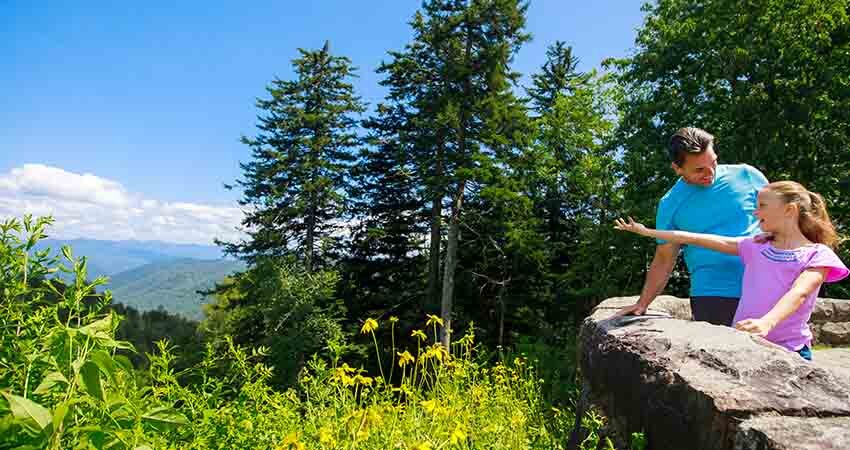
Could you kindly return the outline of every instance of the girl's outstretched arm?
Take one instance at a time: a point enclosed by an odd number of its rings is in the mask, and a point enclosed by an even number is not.
[[[804,270],[797,278],[789,291],[785,293],[771,310],[760,319],[749,319],[740,321],[734,325],[736,329],[749,332],[761,336],[765,336],[778,324],[794,313],[805,301],[810,294],[818,289],[825,280],[831,268],[825,267],[817,267]]]
[[[709,234],[692,233],[683,231],[665,231],[648,228],[629,217],[627,222],[623,219],[616,219],[614,228],[618,230],[632,232],[643,236],[650,237],[678,244],[694,245],[706,248],[730,255],[738,255],[738,243],[741,238],[735,238]]]

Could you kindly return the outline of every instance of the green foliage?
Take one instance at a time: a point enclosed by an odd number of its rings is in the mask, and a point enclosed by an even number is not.
[[[235,276],[219,287],[216,302],[207,308],[208,317],[202,326],[214,341],[231,337],[236,344],[250,346],[263,346],[271,349],[267,361],[276,368],[271,382],[276,386],[291,386],[296,380],[297,374],[312,354],[320,352],[331,342],[344,342],[340,320],[345,312],[343,302],[336,297],[336,289],[339,279],[337,272],[329,270],[319,270],[311,271],[294,260],[278,260],[266,258],[258,260],[248,271]]]
[[[544,381],[542,385],[542,394],[546,402],[553,405],[567,405],[575,399],[579,390],[576,358],[577,352],[575,331],[569,330],[562,330],[555,336],[548,339],[538,336],[523,336],[508,355],[516,355],[533,362],[537,368],[539,374]]]
[[[131,346],[114,338],[121,317],[108,309],[110,294],[97,295],[95,289],[104,279],[86,284],[85,259],[75,259],[70,248],[63,249],[64,261],[75,275],[71,284],[43,278],[55,269],[56,261],[29,252],[51,220],[24,218],[23,222],[12,219],[0,225],[0,265],[2,355],[0,373],[0,448],[191,449],[228,448],[465,448],[544,449],[561,448],[570,414],[546,407],[536,369],[523,357],[492,366],[477,357],[473,329],[455,342],[452,356],[436,341],[441,319],[432,315],[425,327],[432,340],[421,330],[412,332],[416,352],[392,347],[393,357],[384,360],[379,373],[400,372],[398,384],[389,384],[389,378],[371,376],[340,361],[336,349],[328,360],[314,356],[300,373],[297,386],[287,391],[272,390],[274,371],[264,363],[272,354],[268,346],[246,349],[227,336],[207,344],[198,363],[182,371],[175,368],[174,348],[162,340],[150,355],[143,386],[128,359],[116,353]],[[267,307],[288,308],[294,319],[298,318],[298,305],[326,296],[333,274],[295,272],[292,267],[269,266],[262,274],[279,273],[267,288],[288,294],[276,297],[280,303]],[[370,318],[360,331],[370,336],[376,346],[384,325]],[[243,288],[250,279],[254,286],[269,279],[256,273],[232,281]],[[595,430],[602,422],[594,415],[588,425]],[[228,299],[245,301],[240,295]],[[391,335],[396,321],[390,320]]]
[[[417,338],[417,351],[399,351],[386,365],[393,364],[402,374],[398,385],[389,384],[383,377],[374,377],[333,358],[330,363],[314,357],[301,374],[297,390],[278,392],[268,390],[264,383],[272,374],[256,360],[267,350],[261,349],[251,355],[229,343],[218,358],[211,350],[203,368],[223,363],[230,368],[224,372],[232,374],[225,382],[231,393],[227,401],[222,401],[219,384],[210,382],[182,387],[172,381],[156,385],[152,392],[164,401],[182,403],[187,411],[195,411],[187,418],[195,425],[191,436],[178,427],[168,434],[172,440],[183,442],[183,448],[341,448],[454,448],[545,449],[560,448],[565,430],[553,428],[551,424],[566,425],[566,413],[544,407],[535,368],[522,358],[490,367],[474,358],[474,335],[468,334],[458,340],[453,358],[437,342]],[[165,380],[170,359],[167,347],[163,346],[160,354],[153,357],[151,369],[157,373],[153,378]],[[369,318],[363,331],[374,338],[383,325]]]
[[[31,253],[36,242],[45,236],[44,232],[51,219],[26,217],[21,221],[11,218],[0,225],[0,286],[0,390],[4,399],[0,403],[0,448],[68,448],[80,446],[99,448],[137,448],[158,443],[161,448],[165,443],[151,434],[155,430],[148,413],[156,408],[172,415],[175,423],[186,423],[181,414],[147,396],[138,383],[132,366],[123,356],[116,356],[116,351],[132,349],[131,345],[113,338],[120,318],[105,308],[111,295],[98,296],[94,289],[105,282],[104,278],[86,282],[86,258],[75,259],[69,246],[62,249],[63,263],[59,268],[73,274],[73,281],[68,285],[57,279],[45,279],[46,275],[56,270],[57,258],[48,258],[47,250]]]
[[[153,353],[156,349],[156,343],[162,340],[167,340],[179,357],[176,367],[180,370],[190,367],[199,361],[203,353],[205,337],[200,331],[198,322],[189,320],[182,316],[172,314],[162,309],[141,312],[134,308],[126,306],[120,303],[113,303],[108,307],[123,318],[116,331],[116,338],[130,343],[137,350],[133,352],[120,352],[130,359],[137,369],[147,369],[148,361],[146,354]]]
[[[245,177],[236,183],[244,190],[240,205],[249,206],[242,222],[249,236],[240,242],[225,243],[226,252],[253,261],[262,256],[296,255],[304,260],[307,268],[321,267],[333,261],[340,249],[339,222],[346,212],[347,192],[350,187],[349,167],[354,157],[352,151],[361,142],[356,133],[355,116],[365,110],[349,81],[354,75],[354,68],[348,58],[332,55],[327,42],[321,50],[299,50],[301,56],[292,62],[296,80],[274,80],[267,89],[271,99],[256,101],[263,114],[259,117],[258,134],[255,138],[243,137],[242,141],[252,149],[253,160],[241,165]]]

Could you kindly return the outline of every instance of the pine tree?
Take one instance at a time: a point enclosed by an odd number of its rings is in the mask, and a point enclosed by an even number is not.
[[[531,37],[523,31],[527,4],[514,0],[433,0],[423,4],[422,38],[429,50],[441,64],[437,73],[443,86],[439,114],[441,122],[450,125],[446,137],[444,176],[447,181],[445,195],[450,198],[450,213],[443,271],[441,302],[441,314],[444,324],[441,342],[450,349],[450,332],[452,328],[455,273],[457,266],[461,215],[470,184],[475,182],[480,170],[496,163],[494,151],[499,147],[510,147],[511,129],[507,119],[514,117],[517,104],[510,88],[520,76],[509,69],[514,53]]]
[[[525,90],[530,99],[530,108],[535,114],[538,131],[534,149],[532,149],[534,165],[528,168],[529,195],[533,196],[533,201],[540,217],[545,217],[546,229],[541,231],[551,239],[555,256],[551,269],[555,270],[567,263],[566,248],[573,239],[566,239],[567,236],[574,236],[577,230],[575,220],[570,220],[568,191],[571,187],[566,178],[568,172],[576,166],[575,153],[567,150],[568,141],[560,132],[574,124],[564,123],[558,116],[556,107],[559,99],[575,94],[577,90],[587,87],[590,76],[579,72],[577,68],[579,60],[573,54],[571,47],[560,41],[556,42],[547,48],[547,59],[539,72],[531,75],[533,85]]]
[[[535,216],[544,219],[538,232],[549,242],[549,264],[539,275],[549,277],[559,298],[551,304],[539,306],[547,309],[545,318],[563,317],[565,310],[573,313],[576,301],[596,300],[610,290],[607,278],[617,270],[610,268],[603,274],[593,268],[598,263],[596,255],[604,253],[612,238],[607,214],[617,203],[617,181],[618,166],[614,157],[612,138],[615,92],[609,76],[598,76],[595,72],[581,73],[577,70],[578,60],[572,56],[572,49],[557,41],[547,51],[547,60],[538,74],[532,75],[533,86],[527,89],[535,116],[536,133],[526,161],[534,162],[523,169],[529,195],[534,205]]]
[[[355,71],[348,58],[332,55],[327,42],[321,50],[299,50],[301,56],[293,61],[294,80],[275,79],[267,89],[270,98],[257,100],[257,106],[264,113],[259,117],[258,134],[254,138],[243,137],[242,141],[252,149],[253,161],[241,164],[245,177],[236,183],[245,190],[239,204],[246,207],[242,223],[249,237],[239,242],[224,244],[227,252],[241,257],[251,262],[262,256],[293,255],[303,261],[308,271],[325,265],[338,254],[341,244],[340,230],[344,225],[343,221],[350,182],[349,167],[354,157],[354,149],[361,141],[356,132],[356,116],[365,110],[350,81]]]
[[[561,41],[557,41],[548,47],[546,53],[547,59],[541,69],[541,73],[531,74],[533,87],[525,89],[531,101],[531,106],[538,116],[544,114],[553,107],[558,96],[567,95],[575,91],[576,86],[585,83],[590,77],[578,71],[578,58],[574,56],[572,47]]]
[[[362,316],[370,314],[370,308],[384,308],[422,298],[421,274],[423,267],[423,249],[427,214],[426,202],[421,196],[422,177],[418,173],[407,135],[411,122],[403,104],[397,103],[393,105],[379,104],[374,115],[363,123],[368,132],[367,141],[370,145],[362,150],[357,164],[354,169],[355,194],[353,201],[357,225],[354,230],[347,260],[348,268],[346,276],[353,281],[344,284],[353,288],[349,296],[352,316],[359,311]]]
[[[378,125],[385,143],[390,136],[406,154],[406,162],[409,166],[409,179],[416,184],[416,193],[420,203],[417,207],[427,216],[429,235],[427,291],[421,308],[426,311],[433,311],[440,307],[440,262],[443,237],[443,206],[447,188],[447,175],[452,170],[447,155],[452,144],[449,139],[452,129],[444,114],[450,97],[446,63],[434,44],[428,19],[419,10],[410,23],[415,35],[402,51],[390,51],[390,60],[379,67],[378,72],[386,77],[381,82],[389,91],[385,100],[386,104],[372,125]],[[399,210],[400,214],[419,217],[418,213]],[[396,115],[394,119],[389,120],[389,113]]]

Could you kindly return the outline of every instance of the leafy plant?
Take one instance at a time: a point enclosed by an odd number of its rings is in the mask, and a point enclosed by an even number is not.
[[[62,449],[82,445],[97,448],[137,448],[164,443],[150,432],[166,425],[181,425],[187,422],[179,412],[151,398],[137,381],[132,365],[126,357],[115,353],[120,349],[133,350],[129,344],[113,339],[120,317],[104,308],[110,301],[109,292],[99,296],[94,289],[107,281],[103,276],[88,282],[86,258],[74,258],[70,247],[63,247],[61,270],[73,275],[73,280],[67,284],[59,278],[46,279],[46,275],[55,271],[57,259],[48,257],[48,250],[32,252],[36,242],[45,237],[45,227],[52,223],[52,219],[26,216],[21,220],[11,219],[0,224],[0,323],[0,394],[0,448],[18,447]]]

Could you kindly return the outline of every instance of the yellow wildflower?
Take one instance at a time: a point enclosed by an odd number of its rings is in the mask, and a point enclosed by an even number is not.
[[[305,448],[304,444],[298,441],[298,437],[296,432],[292,432],[285,437],[282,443],[278,448],[278,450],[304,450]]]
[[[391,316],[390,315],[389,320],[391,323],[395,323],[399,321],[399,318],[395,316]]]
[[[448,357],[448,353],[445,348],[440,344],[434,344],[429,347],[423,356],[427,358],[435,358],[442,362]]]
[[[338,366],[334,371],[333,380],[341,382],[343,386],[350,386],[354,384],[354,380],[348,374],[357,372],[355,371],[357,370],[351,367],[347,363],[343,363],[339,368]]]
[[[357,369],[350,367],[347,363],[343,363],[342,366],[340,366],[338,370],[342,370],[343,373],[354,373],[358,370]]]
[[[365,321],[365,322],[362,328],[361,329],[361,334],[366,334],[372,332],[378,328],[378,323],[375,319],[370,318]]]
[[[411,337],[415,337],[421,339],[419,340],[423,341],[427,340],[427,336],[425,334],[422,330],[415,330],[411,333]]]
[[[465,442],[467,438],[467,434],[462,424],[457,424],[450,436],[451,443],[454,445],[458,445],[462,442]]]
[[[354,382],[365,386],[371,386],[373,382],[373,378],[365,376],[357,375],[354,378]]]
[[[319,430],[319,434],[318,436],[320,444],[324,446],[331,447],[336,447],[336,441],[331,430],[329,426],[324,426]]]
[[[430,326],[434,324],[439,324],[437,325],[443,326],[444,324],[443,319],[437,316],[432,314],[428,314],[427,317],[428,317],[428,321],[426,322],[426,326]]]
[[[403,367],[409,363],[415,361],[415,358],[407,351],[402,352],[404,353],[398,352],[397,353],[399,357],[399,367]]]
[[[422,443],[417,444],[411,449],[414,450],[432,450],[432,447],[430,443],[426,442],[422,442]]]
[[[439,405],[439,401],[435,399],[431,399],[433,400],[429,400],[421,401],[420,404],[424,409],[427,413],[432,413],[437,409]]]

